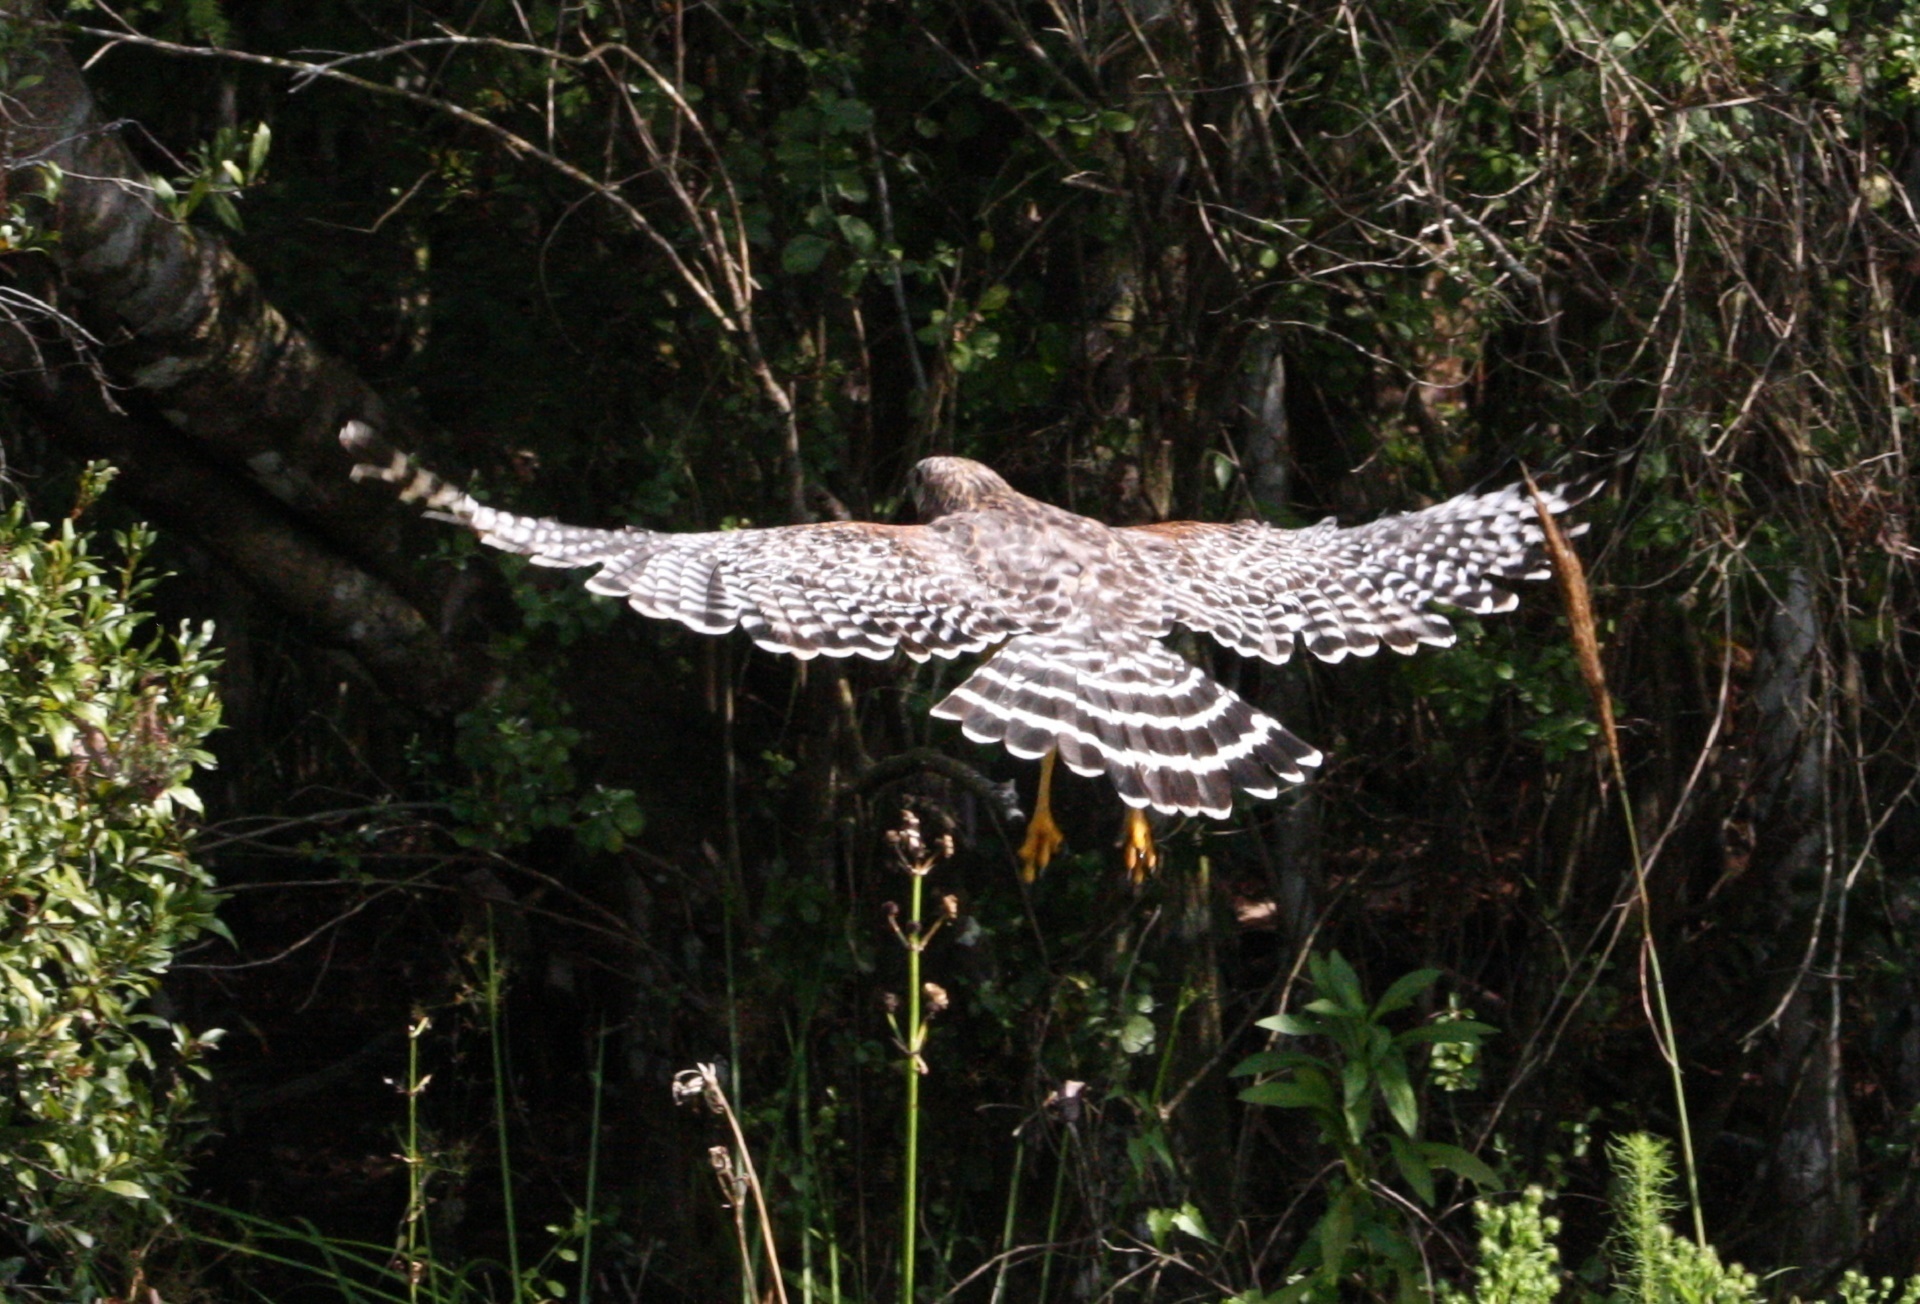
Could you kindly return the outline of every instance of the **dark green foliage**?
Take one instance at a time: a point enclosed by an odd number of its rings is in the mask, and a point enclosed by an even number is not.
[[[1279,1013],[1256,1024],[1286,1038],[1324,1039],[1332,1049],[1325,1057],[1294,1050],[1269,1050],[1247,1058],[1233,1069],[1234,1076],[1274,1075],[1239,1094],[1249,1104],[1302,1110],[1313,1122],[1323,1142],[1339,1154],[1345,1173],[1327,1184],[1327,1208],[1288,1270],[1299,1279],[1287,1290],[1269,1298],[1276,1304],[1309,1299],[1338,1299],[1350,1273],[1366,1283],[1390,1277],[1401,1297],[1416,1296],[1424,1280],[1416,1230],[1375,1192],[1391,1165],[1423,1206],[1436,1203],[1436,1169],[1454,1172],[1486,1190],[1498,1187],[1499,1179],[1485,1163],[1457,1145],[1422,1139],[1417,1086],[1408,1057],[1416,1048],[1475,1047],[1495,1029],[1469,1019],[1447,1018],[1392,1032],[1384,1019],[1416,1002],[1441,976],[1437,970],[1417,970],[1396,980],[1377,1000],[1368,1000],[1351,965],[1336,952],[1307,961],[1317,996],[1295,1013]],[[1384,1105],[1393,1126],[1375,1128],[1374,1106]]]

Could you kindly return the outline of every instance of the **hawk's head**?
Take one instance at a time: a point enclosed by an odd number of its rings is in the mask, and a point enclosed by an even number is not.
[[[984,465],[966,458],[940,456],[921,460],[911,473],[909,484],[921,521],[931,521],[947,514],[1007,504],[1021,498],[998,474]]]

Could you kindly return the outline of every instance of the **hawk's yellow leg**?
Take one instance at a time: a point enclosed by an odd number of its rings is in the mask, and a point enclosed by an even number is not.
[[[1029,821],[1027,832],[1019,853],[1022,881],[1031,882],[1040,870],[1044,869],[1066,839],[1051,815],[1051,785],[1058,750],[1053,748],[1042,758],[1038,792],[1034,811]]]
[[[1124,851],[1124,862],[1132,882],[1138,885],[1148,873],[1156,872],[1160,861],[1146,813],[1143,809],[1128,807],[1123,831],[1122,844]]]

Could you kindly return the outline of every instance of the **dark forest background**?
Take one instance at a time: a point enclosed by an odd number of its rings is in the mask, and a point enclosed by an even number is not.
[[[1342,1266],[1296,1293],[1422,1293],[1473,1268],[1475,1195],[1547,1187],[1570,1286],[1602,1290],[1610,1138],[1681,1133],[1655,1015],[1671,1009],[1707,1237],[1782,1293],[1829,1290],[1841,1271],[1920,1272],[1920,845],[1910,462],[1920,255],[1920,16],[1906,3],[1349,0],[718,0],[198,0],[52,5],[0,2],[0,314],[8,502],[96,536],[151,520],[154,628],[211,620],[220,723],[180,834],[230,936],[183,937],[144,1029],[153,1101],[193,1066],[211,1075],[173,1102],[145,1200],[48,1172],[6,1197],[14,1290],[173,1299],[351,1299],[341,1281],[428,1251],[483,1298],[551,1298],[715,1300],[771,1289],[755,1212],[739,1233],[709,1164],[724,1124],[670,1092],[676,1071],[714,1064],[755,1159],[790,1298],[897,1296],[903,1089],[888,1005],[907,969],[887,908],[910,892],[890,831],[906,809],[955,844],[926,882],[960,912],[922,957],[947,999],[924,1049],[919,1288],[923,1299],[1266,1299],[1340,1240]],[[931,452],[978,457],[1029,493],[1108,521],[1368,518],[1536,472],[1607,479],[1579,516],[1626,769],[1615,781],[1552,585],[1419,657],[1271,667],[1188,649],[1330,756],[1308,784],[1227,820],[1161,822],[1162,870],[1138,886],[1121,870],[1111,792],[1062,774],[1067,853],[1029,886],[1014,871],[1035,769],[927,717],[953,667],[792,661],[639,618],[353,483],[335,433],[357,417],[494,504],[585,524],[700,530],[836,517],[907,521],[906,472]],[[1463,1013],[1496,1029],[1475,1053],[1407,1051],[1423,1139],[1478,1155],[1496,1183],[1409,1171],[1390,1119],[1241,1102],[1240,1060],[1289,1041],[1254,1022],[1339,993],[1336,951],[1370,997],[1419,969],[1439,973],[1389,1030]],[[85,736],[21,744],[62,775],[106,772]],[[356,1241],[373,1267],[314,1273],[226,1245],[313,1265]],[[14,1143],[46,1125],[11,1105]],[[95,458],[120,474],[91,499]]]

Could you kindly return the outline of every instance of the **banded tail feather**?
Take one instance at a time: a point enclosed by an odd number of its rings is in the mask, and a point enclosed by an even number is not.
[[[1054,746],[1068,767],[1085,776],[1108,775],[1127,805],[1189,815],[1228,816],[1236,788],[1259,798],[1276,796],[1280,781],[1304,782],[1306,769],[1320,764],[1321,753],[1168,649],[1150,641],[1106,646],[1065,631],[1014,637],[932,710],[933,715],[959,721],[969,739],[1002,743],[1017,756],[1038,757]]]
[[[376,480],[394,486],[402,502],[423,504],[429,517],[470,528],[489,546],[528,557],[532,564],[560,568],[628,561],[637,545],[654,536],[636,529],[606,530],[569,526],[552,520],[515,515],[486,506],[399,451],[391,448],[364,422],[352,421],[338,435],[343,446],[362,459],[349,472],[354,481]]]

